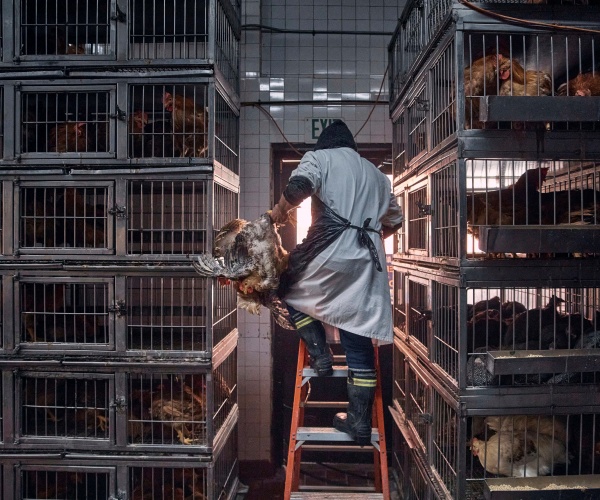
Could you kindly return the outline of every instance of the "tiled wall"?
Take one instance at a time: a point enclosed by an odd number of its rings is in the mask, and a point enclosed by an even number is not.
[[[246,219],[254,219],[272,207],[271,143],[304,143],[307,118],[342,118],[354,134],[363,127],[355,138],[357,143],[391,143],[391,122],[389,118],[386,68],[388,44],[403,8],[404,0],[264,0],[244,0],[243,5],[243,22],[241,62],[241,194],[240,215]],[[239,313],[240,347],[239,352],[240,460],[269,460],[271,456],[270,430],[272,393],[270,321],[266,309],[260,317]],[[257,107],[257,102],[272,116],[276,123]],[[384,82],[379,104],[372,108]],[[290,370],[294,369],[295,361],[291,361]]]

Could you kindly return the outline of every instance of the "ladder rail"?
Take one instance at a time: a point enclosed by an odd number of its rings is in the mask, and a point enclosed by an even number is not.
[[[299,499],[306,488],[300,486],[300,471],[302,448],[311,449],[314,445],[309,444],[305,439],[304,414],[306,408],[322,406],[315,402],[311,405],[306,401],[310,390],[306,381],[314,375],[308,367],[308,353],[303,341],[299,342],[297,367],[295,381],[294,396],[286,472],[284,500]],[[375,365],[377,377],[376,387],[372,413],[373,431],[377,439],[373,442],[374,466],[374,490],[380,495],[383,500],[389,500],[389,478],[387,464],[387,451],[385,437],[383,405],[379,359],[379,349],[375,345]],[[339,445],[328,448],[332,450],[338,450],[342,447]],[[345,359],[344,356],[336,356],[334,360]],[[324,403],[330,405],[331,401]],[[338,372],[335,376],[341,376]]]

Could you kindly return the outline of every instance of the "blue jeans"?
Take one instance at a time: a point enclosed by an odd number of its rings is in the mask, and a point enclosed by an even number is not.
[[[358,371],[375,370],[374,349],[371,338],[366,337],[355,334],[339,328],[341,345],[345,353],[348,369]],[[289,305],[287,307],[291,316],[299,312]]]

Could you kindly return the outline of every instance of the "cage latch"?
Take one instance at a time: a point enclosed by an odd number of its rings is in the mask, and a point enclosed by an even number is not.
[[[116,494],[116,497],[115,495],[111,495],[108,499],[109,500],[127,500],[127,496],[126,492],[122,490],[118,490]]]
[[[419,216],[430,216],[433,214],[432,207],[431,205],[427,205],[419,201],[416,204],[418,208],[419,212],[418,213]]]
[[[126,306],[125,301],[121,299],[122,300],[117,300],[115,304],[111,306],[109,306],[108,311],[111,312],[115,312],[117,316],[117,317],[121,317],[125,315],[126,313]]]
[[[416,416],[421,420],[421,421],[427,424],[432,424],[433,422],[433,417],[431,413],[421,413]]]
[[[126,207],[122,206],[115,205],[115,206],[109,209],[108,210],[108,214],[116,216],[118,218],[127,218],[126,209]]]
[[[116,13],[111,16],[111,20],[123,23],[127,22],[126,21],[126,17],[125,13],[121,10],[118,4],[116,4],[116,8],[115,12]]]
[[[121,396],[116,398],[115,397],[114,403],[113,401],[110,405],[111,408],[115,408],[116,413],[125,413],[127,406],[126,402],[125,397]]]
[[[115,114],[110,115],[110,118],[113,118],[122,121],[126,121],[126,115],[124,111],[119,108],[119,106],[116,106],[116,110]]]

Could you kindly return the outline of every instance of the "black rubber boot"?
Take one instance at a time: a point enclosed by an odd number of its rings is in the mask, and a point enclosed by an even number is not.
[[[333,356],[330,348],[326,340],[326,335],[325,330],[321,322],[299,312],[295,312],[291,317],[294,324],[300,337],[304,341],[309,354],[309,361],[311,368],[313,368],[318,376],[328,376],[333,374]]]
[[[374,399],[376,382],[376,372],[373,370],[358,373],[350,371],[347,386],[349,403],[347,413],[339,413],[335,415],[333,422],[333,427],[337,430],[349,434],[359,446],[364,446],[371,443],[371,437],[372,407]]]

